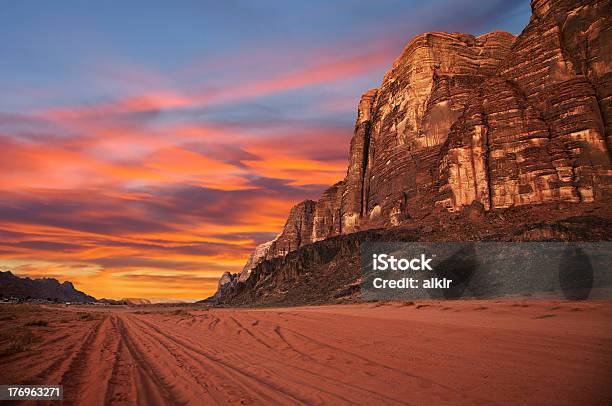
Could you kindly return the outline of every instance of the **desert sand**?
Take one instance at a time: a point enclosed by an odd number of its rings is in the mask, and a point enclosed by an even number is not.
[[[255,404],[518,404],[549,405],[572,404],[610,404],[612,400],[612,302],[605,302],[502,301],[404,302],[288,308],[242,309],[204,309],[193,306],[182,308],[0,305],[0,384],[63,384],[66,404]]]

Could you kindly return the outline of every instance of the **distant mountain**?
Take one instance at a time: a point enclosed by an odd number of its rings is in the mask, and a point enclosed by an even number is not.
[[[147,299],[139,298],[125,298],[121,300],[123,301],[130,305],[146,305],[151,304],[151,301]]]
[[[150,303],[152,302],[147,299],[137,298],[124,298],[119,300],[103,298],[97,301],[99,302],[114,305],[145,305],[152,304]]]
[[[75,302],[84,302],[88,303],[95,302],[95,298],[76,289],[72,283],[68,281],[61,283],[56,279],[52,278],[31,279],[27,277],[23,278],[13,275],[10,271],[0,272],[0,295],[7,297],[11,297],[41,299],[46,299]]]

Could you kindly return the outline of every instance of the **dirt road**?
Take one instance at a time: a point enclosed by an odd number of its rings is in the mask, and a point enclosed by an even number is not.
[[[69,308],[22,306],[0,306],[0,314],[1,384],[63,384],[66,404],[94,405],[99,404],[355,404],[604,404],[612,399],[612,303],[506,302],[432,302],[416,304],[354,305],[255,310],[239,309],[177,309]],[[29,339],[22,351],[7,350],[10,340],[19,340],[26,331]]]

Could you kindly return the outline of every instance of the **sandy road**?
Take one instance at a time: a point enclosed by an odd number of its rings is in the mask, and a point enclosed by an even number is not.
[[[225,309],[144,310],[80,308],[0,309],[0,315],[16,314],[14,321],[47,320],[48,326],[28,327],[38,338],[28,351],[1,356],[0,383],[63,384],[66,404],[94,405],[99,404],[369,404],[607,404],[612,398],[612,303],[431,302],[424,306],[391,304],[382,306],[360,305],[251,310]],[[0,346],[6,335],[4,322],[0,330]]]

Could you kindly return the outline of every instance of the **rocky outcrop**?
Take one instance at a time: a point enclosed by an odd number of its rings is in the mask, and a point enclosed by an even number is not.
[[[339,182],[334,185],[323,193],[321,198],[317,201],[314,207],[312,230],[310,242],[314,242],[322,240],[332,235],[342,234],[342,214],[341,201],[343,192],[345,191],[344,182]]]
[[[236,273],[232,274],[232,273],[225,271],[219,280],[217,290],[215,294],[207,299],[203,300],[203,302],[207,302],[218,303],[222,301],[224,297],[236,287],[241,274]]]
[[[533,15],[528,25],[517,38],[506,32],[494,32],[477,37],[466,34],[436,32],[419,35],[410,42],[385,76],[379,88],[366,92],[360,99],[346,178],[328,189],[317,202],[305,201],[293,208],[283,230],[266,255],[268,261],[307,245],[336,236],[374,228],[421,227],[426,216],[437,218],[429,227],[441,229],[450,213],[457,213],[477,222],[489,213],[523,207],[563,207],[567,204],[604,204],[611,199],[611,123],[612,63],[610,1],[532,0]],[[508,231],[517,224],[507,223]],[[545,210],[539,220],[546,220]]]
[[[265,260],[268,253],[278,237],[273,240],[259,245],[258,245],[248,259],[242,271],[239,276],[238,281],[243,282],[247,280],[251,273],[252,269],[256,267],[262,260]]]
[[[268,259],[284,255],[292,251],[312,242],[312,236],[315,207],[316,203],[310,200],[306,200],[293,207],[290,212],[283,230],[271,244],[266,255]]]
[[[343,303],[360,301],[361,286],[360,255],[361,244],[369,241],[384,242],[411,241],[498,241],[553,240],[595,241],[609,238],[612,221],[596,216],[574,216],[574,209],[579,209],[579,204],[569,210],[553,209],[547,205],[541,205],[533,214],[524,205],[506,210],[503,217],[489,212],[477,221],[458,214],[451,214],[452,220],[445,225],[443,234],[431,227],[438,222],[434,218],[424,221],[416,228],[398,227],[368,230],[333,237],[304,246],[284,256],[261,262],[253,270],[247,281],[237,284],[216,299],[215,304],[234,306],[272,305],[295,305],[329,303]],[[536,220],[544,215],[549,219],[543,223]],[[512,221],[515,226],[509,231],[507,221]]]
[[[56,279],[50,278],[32,279],[27,277],[23,278],[17,276],[8,271],[4,272],[0,271],[0,295],[4,297],[10,297],[28,299],[37,299],[88,303],[95,302],[95,298],[84,293],[76,289],[72,283],[68,281],[61,283]]]

